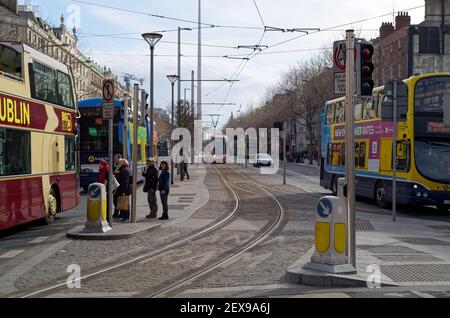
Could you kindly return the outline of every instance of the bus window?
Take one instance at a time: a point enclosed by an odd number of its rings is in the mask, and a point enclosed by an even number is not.
[[[355,121],[359,121],[362,120],[362,114],[363,108],[363,104],[359,103],[355,105],[355,110],[354,117]]]
[[[10,78],[15,79],[22,80],[22,54],[4,45],[0,45],[0,74]]]
[[[51,68],[39,63],[35,61],[33,64],[34,80],[34,87],[32,87],[33,97],[40,100],[56,104],[58,101],[57,89],[56,84],[56,71]]]
[[[340,102],[336,104],[335,113],[335,122],[336,124],[340,124],[345,123],[345,106],[344,102]]]
[[[363,106],[363,118],[364,120],[368,120],[375,119],[376,117],[376,111],[375,102],[375,98],[371,98],[364,101]]]
[[[327,164],[330,165],[332,164],[332,156],[333,146],[332,144],[328,144],[327,155]]]
[[[75,169],[75,138],[73,137],[66,136],[65,139],[65,170],[68,171],[74,171]]]
[[[69,75],[63,73],[59,71],[57,72],[58,76],[58,104],[67,107],[74,108],[74,101],[72,93],[72,86],[71,84]]]
[[[334,124],[335,108],[335,104],[328,104],[327,106],[327,110],[326,117],[327,125],[329,125]]]
[[[365,168],[366,166],[366,151],[367,147],[366,146],[366,142],[361,142],[359,146],[359,167],[361,168]]]
[[[398,141],[397,144],[397,170],[408,172],[410,168],[410,142],[408,141]]]
[[[340,164],[341,146],[341,144],[333,144],[332,159],[332,165],[335,166],[339,166]]]
[[[4,128],[0,128],[0,176],[22,175],[31,173],[31,141],[30,132],[8,129]]]

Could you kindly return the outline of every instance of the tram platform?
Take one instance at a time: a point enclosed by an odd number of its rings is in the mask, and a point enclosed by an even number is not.
[[[450,224],[430,218],[420,218],[398,217],[395,223],[390,215],[358,212],[356,223],[356,241],[357,245],[356,258],[356,267],[357,273],[344,275],[324,272],[302,268],[309,262],[314,251],[314,246],[286,271],[286,277],[290,282],[310,286],[333,287],[357,287],[376,288],[392,286],[441,286],[450,285]]]
[[[138,186],[137,195],[138,195],[137,204],[137,208],[136,223],[123,222],[117,221],[114,222],[111,230],[105,233],[90,233],[84,232],[84,225],[77,226],[67,233],[67,237],[72,239],[91,240],[117,240],[129,238],[141,233],[149,231],[161,226],[167,227],[182,222],[188,218],[209,201],[209,191],[205,185],[206,167],[202,165],[189,165],[190,180],[185,179],[181,183],[180,176],[176,174],[175,168],[174,183],[171,187],[168,203],[169,207],[169,215],[170,219],[168,221],[152,220],[148,220],[145,216],[149,214],[149,207],[147,201],[147,194],[142,191],[143,184]],[[159,193],[157,193],[158,209],[158,216],[162,215],[162,206],[159,197]]]

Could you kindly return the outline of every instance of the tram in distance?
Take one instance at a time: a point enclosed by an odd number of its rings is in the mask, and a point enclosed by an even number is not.
[[[99,173],[99,164],[101,160],[109,161],[108,154],[108,121],[103,119],[103,98],[91,98],[79,101],[78,106],[80,117],[78,121],[80,158],[80,183],[82,188],[87,192],[89,185],[97,181]],[[130,162],[130,170],[132,168],[133,127],[131,110],[125,106],[125,102],[115,99],[114,104],[113,135],[113,153],[121,155]],[[150,155],[149,147],[150,143],[150,131],[148,118],[146,117],[144,126],[138,126],[138,141],[137,146],[138,152],[137,173],[137,182],[143,182],[142,172],[144,171],[146,160]],[[157,144],[155,141],[154,146],[154,154],[157,154]],[[156,127],[155,129],[154,141],[156,139]]]
[[[356,195],[375,200],[379,206],[385,207],[392,202],[393,165],[396,164],[398,181],[397,190],[397,203],[407,205],[433,205],[445,213],[450,210],[450,73],[435,73],[411,77],[399,83],[399,91],[403,91],[404,95],[399,97],[398,118],[397,129],[398,133],[395,137],[396,163],[393,162],[393,119],[385,115],[387,107],[392,109],[392,100],[385,95],[384,86],[374,89],[373,98],[355,106],[355,156],[356,178]],[[345,97],[326,102],[324,112],[321,118],[322,124],[322,153],[320,181],[322,186],[336,193],[338,178],[343,177],[345,173]]]
[[[77,172],[76,133],[76,123],[77,111],[72,78],[68,67],[22,43],[0,42],[0,230],[14,227],[31,221],[42,219],[46,224],[52,223],[58,213],[74,208],[79,202],[79,180]]]

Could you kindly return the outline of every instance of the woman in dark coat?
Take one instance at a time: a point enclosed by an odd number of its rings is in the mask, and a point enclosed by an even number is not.
[[[119,196],[130,196],[131,194],[130,173],[129,164],[127,160],[125,159],[120,159],[119,162],[119,173],[117,178],[120,185],[117,190],[118,197]],[[120,213],[120,218],[125,222],[129,220],[130,216],[130,209],[129,206],[127,210],[121,210]]]
[[[161,174],[160,174],[158,182],[158,189],[160,192],[160,196],[163,208],[163,215],[158,219],[161,220],[167,220],[169,219],[168,212],[168,198],[170,187],[170,177],[169,166],[167,162],[166,161],[162,161],[160,165]]]

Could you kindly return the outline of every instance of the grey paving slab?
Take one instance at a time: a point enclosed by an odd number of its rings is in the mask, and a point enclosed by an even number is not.
[[[178,175],[175,178],[175,186],[172,186],[168,201],[170,221],[148,220],[145,216],[149,214],[149,210],[147,200],[147,194],[142,191],[142,185],[138,189],[137,208],[136,223],[128,223],[114,222],[111,230],[105,233],[88,233],[84,231],[84,225],[77,226],[67,233],[67,237],[72,239],[93,240],[117,240],[129,238],[141,233],[155,229],[153,228],[170,226],[182,222],[191,216],[197,210],[206,204],[209,199],[209,192],[204,183],[206,175],[206,167],[201,165],[190,168],[190,173],[195,177],[181,182]],[[158,204],[158,215],[162,214],[162,207],[159,196],[157,194]],[[180,200],[180,198],[186,198],[187,196],[189,200]]]

